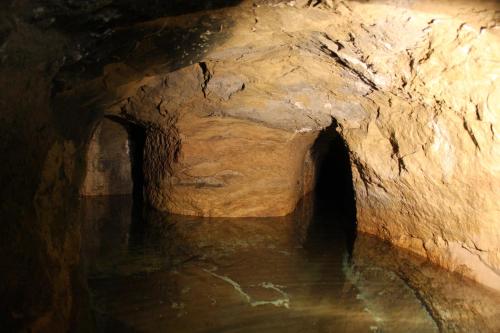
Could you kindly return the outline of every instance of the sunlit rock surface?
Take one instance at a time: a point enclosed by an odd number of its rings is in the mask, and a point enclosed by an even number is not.
[[[68,224],[60,217],[70,216],[68,202],[74,201],[91,168],[88,152],[89,143],[105,114],[140,127],[145,133],[145,198],[158,209],[203,216],[269,216],[290,214],[298,200],[314,187],[314,161],[309,150],[320,130],[333,125],[350,150],[359,230],[378,236],[492,288],[500,290],[500,262],[498,116],[499,94],[497,77],[500,54],[498,5],[493,1],[346,2],[340,1],[287,1],[251,1],[172,2],[145,1],[140,7],[135,1],[94,1],[70,2],[51,0],[39,5],[36,1],[8,1],[0,5],[0,98],[2,113],[0,149],[3,155],[1,196],[2,230],[1,248],[9,273],[2,276],[2,294],[9,303],[3,312],[8,320],[42,331],[67,331],[79,313],[72,310],[79,301],[69,290],[80,285],[76,272],[79,260],[78,220],[71,217]],[[248,149],[249,155],[233,151],[234,147]]]

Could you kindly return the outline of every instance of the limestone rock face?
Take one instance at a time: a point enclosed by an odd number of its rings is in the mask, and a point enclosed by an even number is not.
[[[204,216],[283,216],[293,211],[300,198],[312,189],[312,165],[308,151],[317,135],[310,130],[294,131],[271,127],[249,120],[230,117],[214,108],[225,99],[215,95],[213,86],[205,85],[216,100],[211,106],[203,94],[204,78],[201,65],[194,66],[166,75],[165,82],[175,82],[166,87],[163,80],[154,81],[148,89],[142,86],[143,82],[128,84],[126,91],[136,91],[130,87],[135,84],[141,86],[134,95],[109,110],[113,114],[124,117],[129,121],[147,128],[144,157],[145,191],[147,201],[157,208],[178,214]],[[242,83],[236,84],[241,89]]]
[[[309,135],[297,135],[281,130],[267,128],[250,122],[230,118],[212,117],[203,118],[186,115],[181,118],[177,124],[180,135],[180,154],[174,166],[175,170],[167,181],[167,185],[149,193],[155,205],[168,211],[186,215],[211,216],[267,216],[286,215],[292,211],[304,192],[303,178],[304,170],[304,161],[308,147],[314,139]]]
[[[358,228],[425,256],[433,261],[500,290],[500,226],[498,220],[500,186],[497,118],[500,95],[497,86],[498,67],[495,62],[500,58],[500,33],[495,22],[497,15],[495,3],[474,4],[449,2],[436,3],[423,1],[416,4],[395,4],[344,2],[305,8],[293,3],[259,3],[255,6],[241,5],[223,12],[234,20],[225,39],[218,41],[198,62],[175,71],[163,74],[161,64],[153,62],[144,74],[138,69],[123,71],[132,60],[105,67],[108,96],[101,105],[107,112],[148,128],[152,144],[146,150],[145,162],[152,166],[146,173],[146,191],[150,202],[158,208],[178,213],[208,216],[262,216],[289,214],[300,197],[311,189],[314,183],[309,150],[319,132],[335,120],[338,132],[349,147],[356,197]],[[167,19],[148,23],[147,28],[161,27],[173,23]],[[219,30],[202,32],[201,40],[226,31],[222,25]],[[134,52],[144,57],[150,50],[140,44]],[[175,25],[190,19],[178,17]]]
[[[95,174],[92,136],[106,115],[141,128],[145,133],[143,170],[145,198],[157,208],[178,213],[211,216],[249,216],[282,215],[291,212],[297,201],[314,187],[314,161],[310,149],[319,132],[332,124],[349,148],[356,199],[358,229],[375,235],[500,291],[500,190],[498,128],[500,93],[498,81],[500,54],[499,10],[497,1],[282,1],[278,0],[162,1],[49,1],[8,1],[0,6],[0,104],[2,111],[0,150],[3,156],[1,193],[2,247],[9,273],[1,290],[7,301],[16,300],[5,313],[30,321],[28,330],[67,331],[73,301],[67,289],[78,284],[70,279],[78,261],[77,223],[75,218],[61,219],[72,194],[87,187],[84,175]],[[40,257],[38,268],[28,267],[36,256]],[[39,300],[32,300],[40,290]]]

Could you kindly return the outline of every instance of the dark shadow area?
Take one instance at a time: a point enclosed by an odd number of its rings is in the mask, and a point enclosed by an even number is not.
[[[143,196],[144,188],[144,172],[143,168],[144,160],[144,148],[146,135],[144,128],[140,126],[125,120],[119,117],[108,116],[106,118],[122,125],[126,129],[128,136],[128,145],[131,168],[131,177],[133,185],[132,195],[134,200],[134,206],[142,204],[144,200]]]
[[[86,84],[103,75],[104,66],[114,63],[122,63],[138,72],[165,74],[204,60],[211,49],[228,38],[234,22],[230,10],[240,4],[243,0],[148,0],[144,1],[126,0],[92,1],[72,1],[48,0],[42,13],[29,20],[34,26],[49,27],[68,36],[75,43],[69,47],[63,63],[53,77],[51,84],[51,93],[57,131],[67,139],[78,142],[87,135],[93,122],[102,116],[104,111],[100,108],[103,100],[120,98],[110,90],[102,89],[101,84]],[[127,74],[120,78],[125,83],[129,80],[138,79]],[[89,104],[89,100],[96,101]]]
[[[144,170],[143,172],[144,156],[145,132],[141,127],[135,126],[130,126],[128,130],[129,136],[129,146],[130,152],[131,166],[133,185],[133,197],[135,203],[141,203],[145,200],[143,199],[144,185]]]
[[[337,125],[335,120],[332,125],[321,132],[312,148],[312,152],[315,163],[316,184],[314,194],[314,215],[313,222],[309,229],[309,234],[317,234],[323,238],[345,239],[348,251],[352,254],[352,249],[356,235],[356,215],[355,194],[353,186],[352,175],[349,156],[349,152],[345,142],[335,129]]]
[[[130,242],[142,244],[143,239],[146,228],[143,218],[145,206],[144,197],[144,188],[145,184],[144,169],[144,151],[146,136],[146,131],[142,126],[135,124],[118,117],[108,116],[107,118],[121,124],[127,130],[128,140],[129,155],[131,166],[132,189],[131,202],[122,206],[127,207],[131,207],[129,231],[130,238]]]
[[[50,0],[46,9],[47,14],[43,15],[36,15],[31,19],[36,23],[43,24],[49,14],[56,18],[55,26],[66,31],[80,33],[82,30],[82,26],[90,26],[95,31],[103,32],[114,27],[133,24],[141,21],[154,19],[160,17],[167,17],[191,14],[203,11],[214,10],[238,5],[243,0],[147,0],[143,1],[129,0],[115,0],[96,2],[90,6],[87,1],[66,3],[58,0]]]
[[[128,130],[129,136],[129,144],[133,187],[132,200],[133,198],[132,208],[131,234],[133,235],[137,234],[141,235],[144,234],[145,225],[142,222],[144,211],[144,187],[145,183],[143,166],[144,162],[145,129],[136,125],[131,125]]]

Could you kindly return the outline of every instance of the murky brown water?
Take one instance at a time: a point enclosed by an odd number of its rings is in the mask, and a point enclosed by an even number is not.
[[[133,216],[130,199],[117,197],[85,200],[82,212],[85,216],[84,231],[85,257],[93,303],[98,315],[98,326],[101,331],[142,332],[437,332],[447,324],[435,308],[436,300],[426,301],[422,293],[407,279],[411,274],[402,275],[399,263],[392,267],[378,263],[376,258],[367,258],[379,252],[386,256],[390,253],[386,244],[358,234],[353,253],[348,252],[349,244],[343,231],[331,220],[315,216],[311,227],[303,214],[280,218],[209,219],[168,215],[155,212],[147,212]],[[430,269],[438,276],[444,272],[434,267]],[[411,267],[409,256],[403,259],[404,265]]]

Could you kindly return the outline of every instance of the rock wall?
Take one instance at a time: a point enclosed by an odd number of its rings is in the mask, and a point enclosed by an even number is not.
[[[104,195],[110,195],[133,194],[132,162],[129,134],[124,126],[118,123],[108,119],[104,119],[98,126],[93,134],[87,150],[87,163],[85,179],[81,188],[81,194],[85,196]]]
[[[67,98],[63,92],[93,79],[101,80],[102,66],[113,61],[130,44],[107,40],[118,25],[131,25],[139,20],[226,6],[237,3],[224,0],[203,4],[199,1],[149,2],[139,4],[135,1],[88,1],[74,2],[62,0],[36,1],[7,1],[0,2],[0,149],[3,159],[0,169],[0,247],[2,271],[0,278],[0,326],[4,332],[93,332],[88,293],[80,256],[82,222],[77,214],[78,194],[84,178],[86,148],[94,125],[102,119],[101,96],[109,92],[104,89],[77,95],[75,99]],[[188,64],[192,57],[182,60],[176,51],[159,57],[172,62],[172,67]],[[173,42],[172,35],[186,37],[174,29],[167,38]],[[134,38],[128,38],[128,43],[135,43]]]
[[[86,296],[80,293],[74,294],[85,283],[78,278],[79,247],[79,218],[70,212],[72,207],[67,201],[74,196],[76,186],[73,178],[78,160],[74,142],[66,141],[57,134],[50,105],[52,80],[62,65],[61,60],[70,41],[62,34],[53,30],[48,31],[29,24],[22,18],[7,16],[3,7],[10,5],[3,2],[0,6],[0,94],[1,133],[0,148],[4,160],[0,168],[1,181],[0,192],[0,247],[2,270],[0,278],[0,326],[3,330],[13,332],[31,331],[36,332],[64,332],[70,330],[73,322],[83,314],[77,309]]]
[[[496,318],[500,316],[499,304],[500,300],[497,294],[485,289],[477,288],[477,284],[456,274],[441,269],[422,257],[405,250],[398,249],[372,236],[360,233],[356,239],[353,254],[353,266],[347,269],[347,275],[363,293],[367,293],[368,299],[375,300],[374,304],[366,304],[369,309],[377,307],[379,302],[383,305],[382,309],[386,311],[392,305],[385,303],[389,298],[388,293],[398,280],[403,280],[406,286],[411,288],[412,292],[425,306],[428,312],[436,322],[440,332],[497,332],[500,328],[500,321]],[[385,288],[383,292],[377,294],[381,288]]]
[[[142,82],[130,83],[125,91],[133,91],[132,86],[139,85],[137,93],[109,110],[110,114],[122,117],[147,128],[144,164],[146,200],[156,208],[178,214],[204,216],[283,216],[293,211],[297,203],[304,194],[312,190],[312,166],[308,152],[317,134],[306,132],[294,132],[273,128],[244,119],[237,119],[205,110],[206,102],[202,94],[203,74],[200,66],[196,65],[170,74],[166,80],[176,79],[176,84],[168,88],[154,80],[146,89]],[[171,101],[178,103],[177,108],[170,107]],[[172,94],[172,99],[167,99],[168,94]]]
[[[179,214],[205,216],[283,216],[293,211],[298,201],[304,193],[304,161],[307,150],[313,141],[313,136],[296,134],[277,129],[272,129],[246,121],[222,117],[210,117],[202,118],[185,114],[177,124],[181,138],[180,155],[174,167],[176,172],[171,175],[170,186],[162,189],[158,194],[162,201],[155,202],[155,207]]]
[[[313,186],[312,160],[308,150],[318,132],[336,120],[337,130],[349,147],[356,194],[358,229],[388,240],[495,289],[500,290],[500,261],[498,115],[499,111],[498,68],[500,57],[498,4],[494,1],[351,2],[347,1],[245,1],[235,7],[210,10],[191,5],[188,10],[170,5],[165,12],[152,5],[138,14],[135,3],[107,1],[85,2],[77,5],[55,0],[42,3],[16,1],[0,5],[0,86],[2,171],[1,202],[3,246],[5,266],[11,268],[2,285],[4,298],[13,301],[2,311],[10,322],[44,331],[67,331],[75,302],[68,291],[81,283],[72,278],[79,260],[77,223],[66,204],[81,186],[87,144],[93,125],[107,113],[144,128],[146,135],[144,168],[147,199],[159,208],[196,215],[281,215],[290,212],[298,199]],[[33,256],[40,262],[31,268]],[[202,139],[211,145],[201,146]]]
[[[253,6],[242,6],[229,11],[235,23],[226,39],[205,54],[202,61],[167,74],[133,75],[141,79],[123,80],[114,86],[106,86],[122,102],[110,104],[107,112],[151,124],[166,123],[161,118],[175,119],[179,152],[178,159],[172,163],[168,182],[154,190],[153,201],[156,207],[181,213],[218,216],[281,215],[290,212],[303,190],[282,191],[302,178],[297,156],[284,159],[290,149],[303,159],[318,132],[336,120],[338,132],[349,146],[356,194],[358,228],[416,252],[449,269],[457,271],[495,289],[500,289],[500,228],[498,224],[498,141],[496,116],[499,96],[493,59],[500,59],[496,4],[491,2],[468,4],[421,2],[417,4],[345,3],[303,8],[296,4],[268,4],[264,2]],[[257,208],[263,192],[272,193],[273,209]],[[273,139],[279,149],[263,150],[268,137],[266,133],[275,133],[282,139]],[[256,160],[250,165],[263,167],[251,173],[244,154],[245,150]],[[308,138],[290,148],[285,143],[293,136]],[[229,140],[224,133],[250,133]],[[199,39],[222,32],[206,30]],[[158,20],[150,25],[161,27],[169,22]],[[289,171],[279,171],[280,165],[289,165]],[[118,72],[109,67],[108,78]],[[212,163],[216,155],[219,168]],[[236,154],[231,147],[242,148]]]

